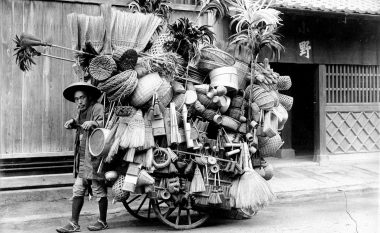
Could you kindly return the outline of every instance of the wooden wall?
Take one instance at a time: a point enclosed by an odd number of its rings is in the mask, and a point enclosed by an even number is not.
[[[66,86],[75,81],[71,69],[72,63],[45,57],[39,57],[35,59],[36,64],[31,71],[25,73],[21,72],[15,63],[13,39],[22,32],[30,33],[55,44],[71,47],[70,38],[70,33],[67,22],[66,15],[73,12],[84,13],[90,15],[100,15],[100,4],[106,2],[99,0],[63,0],[59,1],[11,0],[0,0],[0,7],[0,132],[0,158],[32,157],[70,154],[73,149],[73,132],[64,129],[63,125],[66,120],[71,118],[75,113],[74,105],[62,98],[62,91]],[[73,58],[73,53],[59,49],[39,48],[45,53],[68,58]],[[185,16],[195,20],[194,6],[191,6],[191,11],[178,7],[183,10],[175,14],[172,20]],[[113,0],[107,2],[119,7],[126,6],[129,0]]]

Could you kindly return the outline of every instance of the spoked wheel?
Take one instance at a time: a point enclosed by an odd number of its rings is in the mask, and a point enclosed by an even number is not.
[[[210,217],[209,213],[203,212],[202,210],[194,209],[189,205],[184,205],[181,203],[176,203],[170,200],[165,201],[152,199],[152,203],[154,211],[161,222],[169,226],[179,230],[193,229],[201,225],[207,221]],[[164,202],[167,205],[163,205]]]
[[[130,214],[139,219],[144,220],[151,220],[153,217],[152,204],[151,200],[148,196],[147,194],[131,194],[128,200],[122,202],[124,206]]]

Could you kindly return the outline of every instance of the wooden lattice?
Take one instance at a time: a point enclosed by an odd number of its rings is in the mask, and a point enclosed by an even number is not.
[[[373,103],[380,102],[380,66],[349,65],[326,65],[326,103]]]
[[[334,154],[364,152],[373,152],[380,151],[380,112],[328,112],[326,115],[326,129],[327,135],[326,139],[327,143],[326,146],[328,152]]]

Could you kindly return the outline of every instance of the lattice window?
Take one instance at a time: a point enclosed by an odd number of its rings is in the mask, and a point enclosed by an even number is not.
[[[326,65],[326,103],[373,103],[380,102],[380,66],[347,65]]]

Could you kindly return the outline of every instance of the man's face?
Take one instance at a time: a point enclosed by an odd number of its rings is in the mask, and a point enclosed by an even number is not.
[[[76,91],[74,95],[74,99],[78,109],[84,111],[82,110],[86,110],[88,107],[90,102],[86,93],[82,91]]]

